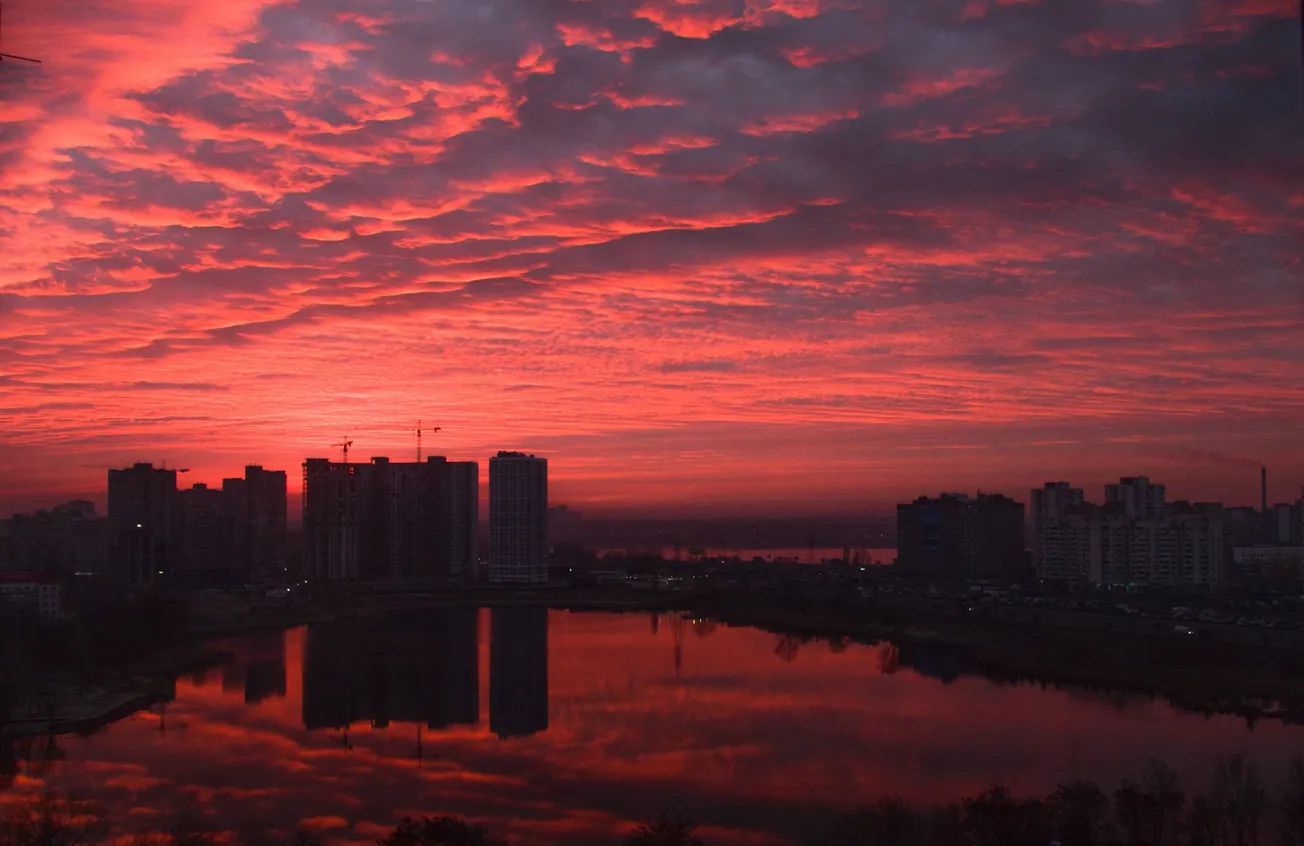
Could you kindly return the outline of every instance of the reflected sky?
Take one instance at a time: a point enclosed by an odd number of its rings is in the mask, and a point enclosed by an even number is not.
[[[554,611],[448,609],[252,636],[228,643],[236,659],[227,667],[177,681],[175,702],[131,717],[92,737],[61,739],[63,762],[19,765],[13,790],[35,790],[42,782],[110,803],[122,831],[145,828],[184,805],[197,805],[228,829],[292,826],[299,819],[335,843],[370,843],[403,813],[455,813],[484,823],[516,843],[613,842],[635,821],[667,811],[696,819],[712,843],[780,843],[801,839],[853,805],[891,792],[915,802],[942,802],[1002,781],[1017,792],[1045,791],[1071,775],[1111,782],[1138,772],[1149,757],[1165,758],[1197,788],[1204,786],[1216,755],[1244,751],[1276,778],[1291,753],[1304,750],[1304,728],[1177,712],[1159,700],[1085,694],[958,675],[954,657],[941,650],[784,641],[774,634],[666,616],[579,614]]]

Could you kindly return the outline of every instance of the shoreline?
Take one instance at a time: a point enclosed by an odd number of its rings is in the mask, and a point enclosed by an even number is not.
[[[55,735],[90,735],[105,727],[162,702],[171,701],[175,696],[175,683],[177,678],[187,672],[216,665],[230,658],[228,654],[212,649],[203,639],[165,653],[145,659],[133,667],[124,669],[118,682],[92,688],[107,701],[89,705],[83,700],[66,703],[51,717],[11,718],[0,726],[0,740]]]
[[[1304,722],[1304,679],[1304,651],[1291,643],[1255,643],[1248,638],[1182,637],[1163,631],[1106,628],[1103,615],[1091,625],[1068,625],[1022,617],[966,615],[913,604],[786,600],[782,597],[694,592],[476,588],[415,594],[365,593],[343,608],[295,607],[238,619],[211,619],[184,629],[185,644],[124,669],[120,677],[127,689],[96,706],[66,708],[50,718],[12,719],[0,728],[0,739],[49,734],[86,734],[173,697],[176,679],[187,671],[220,663],[226,657],[214,648],[214,641],[259,632],[284,631],[302,626],[438,608],[540,606],[579,613],[685,613],[723,623],[795,638],[800,644],[827,638],[872,645],[886,641],[910,651],[931,650],[954,675],[981,675],[997,683],[1031,681],[1162,697],[1181,710],[1238,715],[1248,720],[1273,719],[1288,723]]]

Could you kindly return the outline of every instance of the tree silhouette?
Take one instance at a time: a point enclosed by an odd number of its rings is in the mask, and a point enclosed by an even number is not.
[[[786,662],[792,662],[796,660],[802,641],[794,635],[781,635],[778,639],[776,644],[775,653],[780,659]]]
[[[908,805],[895,797],[888,797],[863,808],[854,814],[841,820],[825,838],[813,842],[812,846],[914,846],[919,843],[923,827],[922,820]]]
[[[1281,819],[1282,841],[1285,846],[1304,846],[1304,755],[1296,754],[1291,760],[1283,789],[1278,801]]]
[[[627,835],[624,842],[625,846],[704,846],[703,841],[695,835],[696,826],[686,821],[669,818],[663,814],[657,821],[650,823],[641,823]]]
[[[1082,781],[1074,781],[1059,786],[1047,801],[1048,810],[1060,843],[1064,846],[1093,846],[1100,842],[1100,833],[1105,823],[1107,800],[1100,788],[1094,784]]]
[[[851,642],[851,638],[846,635],[837,635],[826,638],[830,652],[834,654],[840,654],[846,651]]]
[[[378,846],[505,846],[505,842],[492,837],[483,827],[470,824],[457,817],[446,815],[437,817],[403,818],[391,833],[377,841]]]
[[[1216,767],[1210,798],[1217,816],[1221,842],[1227,846],[1256,846],[1259,842],[1259,827],[1261,818],[1268,804],[1268,793],[1263,784],[1257,765],[1246,762],[1243,756],[1238,754],[1220,759]]]

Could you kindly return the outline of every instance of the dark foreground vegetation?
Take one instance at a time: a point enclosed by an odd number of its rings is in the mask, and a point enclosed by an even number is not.
[[[1138,779],[1124,781],[1109,792],[1088,781],[1069,781],[1045,796],[1019,797],[996,785],[982,793],[939,808],[917,808],[887,796],[809,835],[807,846],[1304,846],[1304,754],[1294,757],[1285,778],[1274,788],[1265,782],[1256,764],[1238,755],[1220,759],[1207,791],[1188,794],[1181,788],[1178,773],[1162,762],[1151,762]],[[275,832],[251,823],[235,826],[191,810],[176,814],[164,830],[111,837],[105,810],[89,802],[45,796],[10,805],[0,826],[0,846],[81,846],[109,841],[140,846],[317,846],[327,841],[311,831]],[[508,846],[487,829],[451,816],[405,818],[391,831],[376,841],[378,846]],[[636,827],[623,838],[623,846],[706,846],[691,823],[664,817]]]

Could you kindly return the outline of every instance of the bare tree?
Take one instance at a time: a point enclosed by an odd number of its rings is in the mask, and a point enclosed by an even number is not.
[[[1105,794],[1095,784],[1083,781],[1076,781],[1060,785],[1047,801],[1047,807],[1059,841],[1064,846],[1094,846],[1101,842],[1101,831],[1104,826],[1107,801]]]
[[[1164,762],[1152,759],[1147,766],[1145,781],[1145,797],[1150,826],[1150,843],[1154,846],[1164,846],[1168,838],[1174,836],[1185,804],[1185,795],[1178,787],[1178,776],[1174,769]]]
[[[1282,843],[1286,846],[1304,846],[1304,755],[1298,754],[1291,759],[1285,783],[1278,801],[1282,831]]]
[[[1216,766],[1211,795],[1211,799],[1218,824],[1219,846],[1256,846],[1260,842],[1259,833],[1260,821],[1270,798],[1256,765],[1239,754],[1220,758]]]

